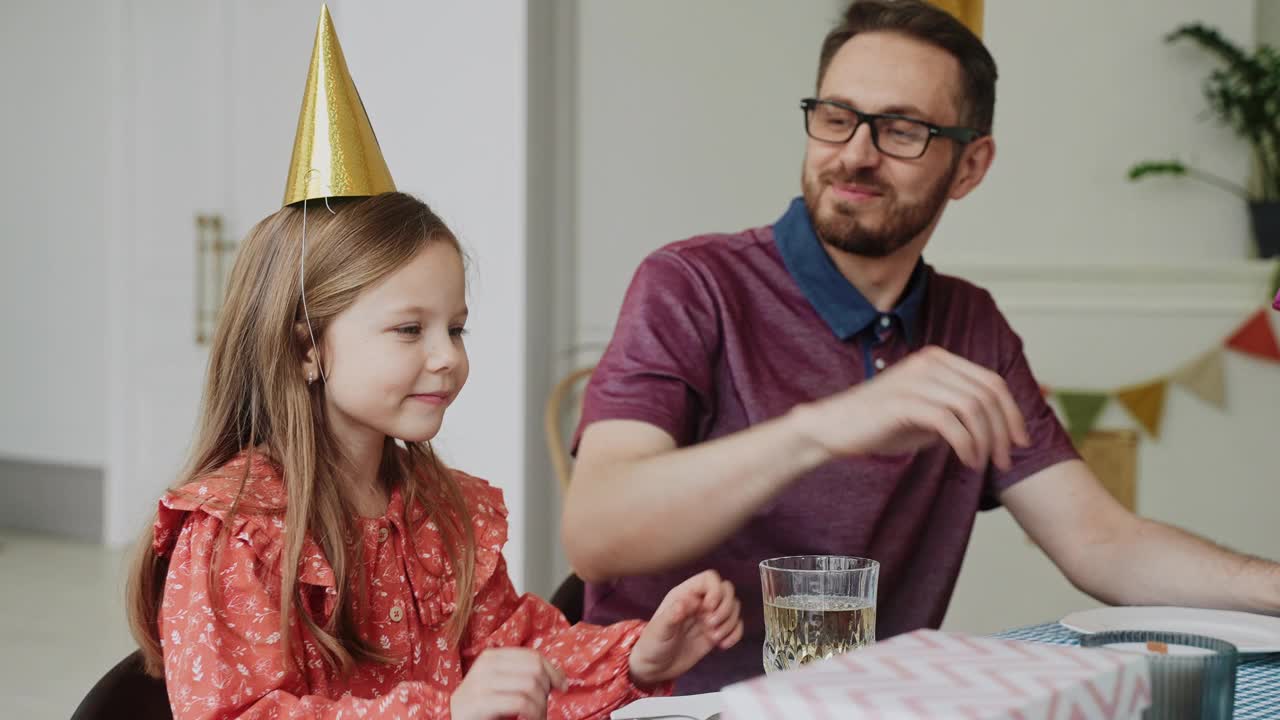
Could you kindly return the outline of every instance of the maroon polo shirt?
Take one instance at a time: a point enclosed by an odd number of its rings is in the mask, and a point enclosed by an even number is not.
[[[1012,470],[971,471],[941,442],[911,454],[834,460],[798,478],[708,555],[667,572],[587,585],[586,620],[597,624],[651,616],[669,589],[696,572],[712,567],[733,583],[742,601],[745,636],[731,651],[713,653],[677,682],[678,693],[705,692],[762,673],[763,617],[758,563],[770,557],[805,554],[840,554],[873,558],[881,563],[877,609],[877,637],[881,639],[920,628],[937,628],[944,618],[978,510],[997,507],[1002,491],[1046,467],[1077,457],[1067,434],[1044,400],[1024,356],[1021,343],[987,291],[919,264],[898,306],[888,314],[877,311],[836,269],[816,236],[802,200],[797,197],[777,224],[730,235],[703,235],[659,249],[642,263],[631,282],[611,341],[588,385],[577,438],[590,423],[612,419],[640,420],[663,429],[682,447],[728,435],[783,414],[797,404],[822,398],[859,383],[924,346],[937,345],[1003,376],[1028,423],[1031,446],[1014,450]]]

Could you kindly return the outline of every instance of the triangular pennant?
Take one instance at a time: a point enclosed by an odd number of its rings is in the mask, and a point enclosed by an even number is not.
[[[1092,430],[1109,399],[1107,395],[1091,392],[1057,391],[1055,396],[1062,409],[1066,419],[1067,428],[1073,439],[1077,444]]]
[[[934,4],[950,13],[962,22],[977,36],[981,37],[983,29],[984,0],[933,0]]]
[[[1260,309],[1227,340],[1226,346],[1239,352],[1275,362],[1280,360],[1280,345],[1277,341],[1270,323],[1266,308]]]
[[[1223,366],[1223,353],[1219,348],[1210,351],[1173,373],[1170,379],[1175,383],[1187,389],[1203,401],[1220,409],[1225,409],[1225,378]]]
[[[1167,384],[1167,380],[1161,379],[1155,381],[1116,390],[1116,398],[1143,427],[1153,437],[1158,438],[1162,421]]]

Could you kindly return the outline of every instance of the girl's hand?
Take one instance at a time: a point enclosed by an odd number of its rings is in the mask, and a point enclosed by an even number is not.
[[[543,720],[546,716],[547,698],[552,689],[565,690],[566,680],[562,671],[537,652],[526,648],[495,648],[482,652],[451,697],[451,713],[453,720],[494,720],[516,716],[525,720]]]
[[[739,642],[743,633],[743,624],[740,617],[740,604],[730,583],[724,580],[713,570],[707,570],[683,582],[668,593],[632,649],[630,656],[630,677],[637,686],[649,686],[675,678],[687,671],[713,649],[726,649]]]

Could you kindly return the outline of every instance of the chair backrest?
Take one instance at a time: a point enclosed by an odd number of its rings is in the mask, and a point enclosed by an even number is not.
[[[138,720],[172,720],[172,713],[164,681],[145,674],[140,651],[135,651],[114,666],[93,686],[72,715],[72,720],[114,720],[118,718],[132,718]]]
[[[564,427],[567,419],[570,426],[575,426],[581,410],[581,397],[578,392],[594,370],[594,365],[574,370],[558,381],[548,397],[544,412],[544,429],[548,452],[562,493],[566,492],[570,481],[571,471],[570,449],[565,438]],[[573,411],[571,419],[565,417],[565,404],[572,396],[573,402]]]
[[[571,464],[570,449],[565,438],[564,426],[575,427],[581,410],[581,397],[578,392],[594,370],[593,365],[573,370],[557,382],[549,396],[544,410],[544,429],[548,452],[560,487],[562,498],[567,491],[571,475]],[[572,570],[550,597],[549,602],[560,610],[571,624],[580,622],[583,616],[585,584]],[[566,413],[566,403],[572,398],[573,413]]]
[[[583,619],[585,599],[585,582],[575,573],[571,572],[557,588],[548,600],[551,605],[557,608],[571,625],[579,623]]]

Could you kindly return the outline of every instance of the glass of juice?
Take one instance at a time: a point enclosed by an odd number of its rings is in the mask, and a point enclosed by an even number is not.
[[[865,558],[825,555],[803,555],[769,559],[760,564],[766,634],[763,650],[764,669],[767,673],[791,669],[875,642],[876,599],[879,563]]]

